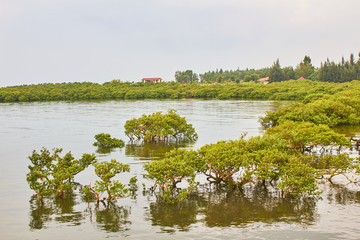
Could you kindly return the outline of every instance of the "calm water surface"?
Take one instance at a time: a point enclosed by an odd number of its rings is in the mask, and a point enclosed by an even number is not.
[[[137,101],[65,102],[8,104],[0,104],[0,239],[98,239],[105,238],[116,239],[120,238],[137,239],[305,239],[360,239],[360,194],[358,186],[350,186],[321,184],[324,192],[319,200],[301,200],[282,199],[260,186],[254,186],[241,192],[228,193],[213,191],[204,191],[191,197],[187,202],[172,206],[164,205],[156,201],[155,197],[143,191],[140,187],[136,198],[119,199],[116,203],[96,208],[95,203],[85,201],[78,195],[78,191],[68,195],[64,199],[48,200],[42,205],[32,197],[34,193],[29,188],[25,179],[29,162],[27,158],[34,149],[61,147],[64,153],[70,151],[78,158],[84,153],[95,153],[101,161],[114,158],[131,166],[131,173],[126,173],[119,177],[124,182],[134,175],[138,176],[139,181],[147,186],[152,185],[142,178],[144,162],[161,157],[166,152],[175,147],[198,148],[206,144],[228,139],[237,139],[244,131],[250,136],[261,135],[263,131],[257,119],[264,115],[265,111],[272,111],[285,102],[259,101],[173,100],[175,101]],[[127,141],[123,127],[126,120],[159,111],[165,112],[170,108],[175,109],[194,126],[199,136],[198,141],[185,145],[176,145],[128,143],[125,148],[107,153],[99,153],[92,145],[96,134],[104,132]],[[94,169],[90,168],[76,176],[76,181],[87,185]]]

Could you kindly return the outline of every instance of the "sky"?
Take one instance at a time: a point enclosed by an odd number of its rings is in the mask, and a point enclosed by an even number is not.
[[[117,79],[124,81],[137,82],[146,77],[160,77],[167,81],[173,81],[176,71],[192,70],[198,74],[219,69],[229,70],[270,67],[277,58],[282,66],[297,66],[306,54],[311,57],[313,65],[317,67],[328,58],[338,63],[343,55],[347,60],[352,52],[357,58],[360,48],[359,0],[208,0],[12,0],[0,0],[0,87],[28,84],[72,82],[91,82],[102,83]]]

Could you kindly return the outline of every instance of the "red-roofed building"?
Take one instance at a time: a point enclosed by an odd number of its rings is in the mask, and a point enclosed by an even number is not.
[[[269,82],[269,77],[265,77],[265,78],[258,79],[257,81],[264,84],[268,84]]]
[[[143,77],[142,82],[161,82],[162,80],[162,78],[144,78]]]
[[[305,78],[301,76],[298,80],[307,80]]]

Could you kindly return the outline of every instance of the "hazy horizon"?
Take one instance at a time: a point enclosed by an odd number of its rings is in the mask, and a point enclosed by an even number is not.
[[[19,1],[4,0],[0,1],[0,87],[27,84],[71,82],[91,82],[102,83],[117,79],[124,81],[139,81],[144,77],[160,77],[167,81],[172,81],[176,71],[193,70],[196,74],[219,69],[229,70],[270,67],[277,58],[282,66],[295,66],[307,55],[311,57],[313,64],[317,67],[328,58],[338,63],[343,55],[347,60],[352,52],[358,58],[360,35],[357,16],[360,8],[360,1],[350,0],[343,1],[277,0],[273,1],[257,0],[247,1],[231,0],[174,0],[170,1],[158,0],[110,0],[104,1],[92,0],[57,0],[49,1],[41,0]]]

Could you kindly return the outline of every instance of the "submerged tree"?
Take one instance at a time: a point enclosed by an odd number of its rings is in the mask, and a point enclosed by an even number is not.
[[[302,154],[306,151],[318,151],[323,154],[327,149],[329,151],[334,149],[339,150],[345,146],[349,146],[350,142],[346,139],[344,135],[335,132],[326,125],[321,124],[319,125],[309,122],[299,122],[287,121],[279,125],[271,128],[266,129],[266,134],[274,135],[289,142],[289,145],[293,148],[300,151]]]
[[[240,168],[243,168],[244,172],[242,180],[244,183],[251,180],[252,170],[252,163],[247,157],[247,151],[246,147],[247,143],[244,139],[241,139],[237,141],[220,141],[215,144],[209,144],[204,146],[199,149],[199,157],[201,161],[201,164],[198,170],[199,171],[206,175],[208,180],[213,182],[220,183],[222,182],[231,184],[232,185],[236,185],[236,181],[233,176],[240,171]]]
[[[300,156],[294,156],[289,162],[282,166],[282,173],[279,181],[278,186],[284,193],[288,193],[296,197],[307,195],[307,196],[316,195],[320,193],[320,192],[316,183],[316,179],[318,175],[316,171],[304,158],[310,158],[312,157]]]
[[[312,99],[309,99],[309,102],[305,103],[298,102],[278,108],[275,112],[267,112],[265,117],[260,118],[261,124],[267,127],[278,125],[288,120],[296,122],[311,122],[317,124],[325,124],[331,127],[349,125],[358,125],[360,122],[360,102],[357,97],[339,96],[335,96],[321,95],[324,97],[316,97]]]
[[[97,141],[92,144],[100,148],[114,148],[118,147],[120,148],[124,147],[125,144],[123,140],[115,138],[111,138],[111,135],[109,134],[101,133],[94,136],[94,137]]]
[[[197,135],[194,129],[191,124],[187,123],[184,117],[179,117],[181,116],[175,112],[177,111],[170,109],[167,114],[162,114],[161,112],[157,112],[150,115],[143,115],[139,118],[136,118],[126,121],[125,126],[125,133],[131,140],[138,139],[142,139],[146,142],[159,141],[164,141],[168,140],[172,138],[178,140],[185,140],[189,141],[197,139]]]
[[[42,148],[39,154],[35,149],[29,158],[32,164],[28,166],[30,171],[27,175],[27,181],[29,184],[30,188],[34,190],[37,196],[42,200],[45,194],[54,193],[58,196],[62,196],[67,191],[73,189],[73,180],[75,175],[82,171],[96,160],[95,155],[85,154],[79,159],[75,159],[69,151],[63,158],[59,155],[62,151],[61,147],[53,149],[53,155],[46,148]]]
[[[87,188],[82,189],[85,194],[93,193],[97,201],[97,202],[102,201],[108,200],[109,201],[113,200],[117,198],[123,198],[130,195],[130,189],[124,184],[117,180],[112,180],[113,177],[118,174],[124,172],[130,172],[130,167],[129,165],[118,162],[114,158],[109,162],[105,162],[107,161],[95,163],[93,165],[95,169],[95,174],[101,179],[96,181],[94,186],[91,185],[91,180]],[[130,185],[136,185],[136,177],[132,177],[130,181]],[[106,191],[107,196],[101,197]]]
[[[172,203],[176,201],[181,201],[186,198],[194,190],[196,190],[196,185],[195,180],[197,164],[196,162],[197,156],[196,152],[192,150],[178,149],[174,149],[165,155],[165,159],[158,160],[145,164],[144,168],[147,172],[144,177],[155,182],[155,187],[158,186],[160,190],[159,197],[168,203]],[[176,186],[184,180],[188,181],[188,187],[184,189],[178,189]]]

